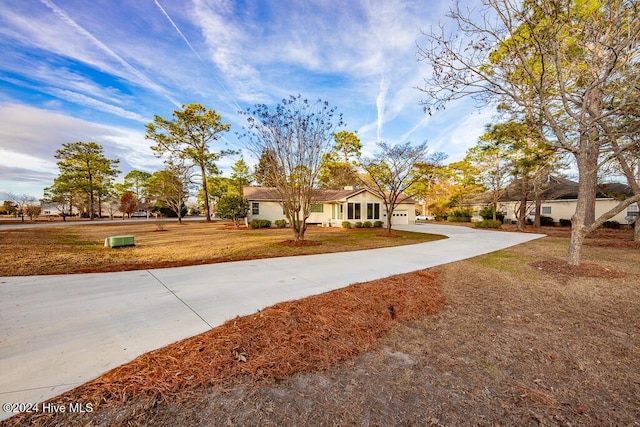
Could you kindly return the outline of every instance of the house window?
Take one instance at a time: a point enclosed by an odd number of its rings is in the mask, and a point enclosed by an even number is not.
[[[371,219],[376,220],[380,219],[380,204],[378,203],[367,203],[367,219]]]
[[[252,208],[252,215],[259,215],[259,202],[252,202],[251,206]]]
[[[313,204],[312,203],[310,212],[313,213],[323,213],[324,211],[324,205],[322,204]]]
[[[347,210],[347,219],[351,220],[355,219],[356,220],[361,219],[361,207],[360,203],[348,203]]]
[[[551,206],[542,206],[541,209],[541,214],[544,215],[551,215]]]

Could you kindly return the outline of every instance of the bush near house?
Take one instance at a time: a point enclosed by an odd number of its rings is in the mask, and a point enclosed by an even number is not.
[[[383,225],[383,221],[381,221],[377,220],[379,221],[374,221],[373,226],[373,227],[377,228],[381,228]]]
[[[480,210],[479,215],[485,220],[493,220],[493,213],[491,205],[486,207]],[[501,222],[503,222],[504,218],[504,213],[501,211],[497,211],[496,214],[496,219],[500,221]]]
[[[471,208],[459,208],[451,211],[447,219],[450,222],[470,222],[473,215]]]
[[[545,216],[541,216],[540,219],[540,224],[543,226],[552,226],[554,225],[554,221],[552,217]]]
[[[283,219],[279,219],[281,220],[276,220],[274,223],[277,228],[285,228],[287,225],[287,221]]]
[[[610,221],[605,221],[602,226],[605,228],[615,229],[619,229],[620,228],[620,224],[618,221],[612,220],[608,220]]]
[[[559,222],[561,226],[571,226],[571,224],[572,224],[570,219],[560,219]]]
[[[270,228],[271,226],[271,222],[270,220],[262,219],[255,219],[250,221],[249,226],[250,228],[255,229],[266,228]]]
[[[358,221],[354,223],[355,227],[356,228],[363,228],[363,223],[360,221]]]
[[[342,224],[342,228],[350,229],[351,227],[351,222],[347,221],[343,221]]]
[[[373,226],[372,222],[368,221],[364,221],[366,222],[363,222],[363,227],[366,228],[372,228]]]
[[[475,223],[475,227],[480,228],[487,228],[498,229],[502,227],[502,221],[488,219],[490,220],[486,220],[480,221]]]

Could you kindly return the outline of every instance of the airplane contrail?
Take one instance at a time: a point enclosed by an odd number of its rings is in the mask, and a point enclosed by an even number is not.
[[[154,2],[171,24],[176,31],[181,37],[194,54],[195,54],[202,63],[206,65],[205,61],[203,59],[193,47],[189,41],[162,6],[157,0],[154,0]]]
[[[190,49],[205,66],[209,65],[205,61],[198,53],[191,44],[187,38],[180,29],[163,7],[158,0],[154,0],[154,2],[186,44]],[[224,91],[233,101],[233,105],[239,110],[243,110],[238,103],[232,95],[224,83],[214,73],[214,77],[218,82]]]
[[[66,12],[50,0],[40,0],[42,4],[48,7],[64,21],[75,29],[87,38],[102,51],[118,62],[130,72],[141,80],[150,88],[163,95],[176,106],[180,106],[181,104],[170,97],[162,87],[155,83],[145,75],[122,58],[71,18]]]
[[[381,77],[379,93],[376,99],[377,115],[377,139],[380,141],[384,123],[385,107],[386,95],[388,91],[389,87],[389,83],[383,74]]]

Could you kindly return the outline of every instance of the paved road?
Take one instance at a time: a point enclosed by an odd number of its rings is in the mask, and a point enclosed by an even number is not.
[[[542,235],[475,230],[467,227],[427,224],[397,227],[396,228],[448,235],[449,239],[406,246],[342,253],[256,260],[188,267],[109,273],[52,276],[0,277],[0,402],[40,402],[78,386],[146,352],[203,332],[236,316],[246,315],[276,303],[322,293],[355,283],[423,269],[491,252],[542,237]],[[12,415],[0,411],[0,420]]]

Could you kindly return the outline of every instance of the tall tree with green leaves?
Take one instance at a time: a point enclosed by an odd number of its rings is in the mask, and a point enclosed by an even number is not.
[[[67,216],[72,216],[75,198],[78,191],[74,188],[73,184],[68,177],[63,176],[59,176],[54,179],[54,181],[52,185],[44,189],[44,194],[43,203],[52,204],[57,208],[65,222]]]
[[[500,127],[492,126],[488,126],[487,131],[479,139],[478,144],[468,150],[465,159],[475,167],[477,180],[489,193],[493,220],[497,220],[497,213],[499,201],[505,190],[513,171],[513,162],[511,157],[513,152],[510,145],[505,138],[506,135],[499,132]]]
[[[249,167],[245,162],[242,157],[231,166],[231,176],[232,190],[233,194],[237,195],[242,197],[243,193],[243,187],[250,185],[253,181],[253,175]]]
[[[261,152],[257,165],[255,166],[253,176],[257,184],[263,187],[276,187],[276,180],[272,177],[278,176],[283,171],[277,171],[276,168],[278,167],[275,155],[270,148],[266,148]]]
[[[551,0],[529,0],[522,2],[507,0],[483,0],[485,8],[479,13],[464,10],[457,2],[447,16],[453,21],[456,31],[433,30],[425,33],[426,41],[419,49],[421,59],[429,63],[432,73],[422,88],[426,95],[425,104],[428,111],[441,109],[449,102],[469,95],[480,101],[515,105],[524,110],[529,109],[527,117],[539,120],[540,131],[553,148],[571,155],[578,171],[578,194],[577,207],[572,219],[572,228],[567,260],[570,265],[578,265],[584,238],[610,218],[640,200],[640,188],[624,155],[629,142],[615,132],[617,119],[631,108],[637,110],[640,81],[637,65],[640,58],[640,11],[637,3],[624,0],[570,0],[562,2]],[[604,162],[612,158],[618,162],[635,194],[595,219],[595,208],[598,173]]]
[[[88,202],[90,220],[94,220],[96,198],[102,197],[107,191],[119,171],[116,167],[120,160],[107,159],[104,155],[102,146],[94,142],[75,142],[63,144],[61,149],[57,150],[55,156],[60,172],[57,183],[62,191],[68,191],[78,190],[85,194]]]
[[[167,154],[178,161],[188,161],[199,169],[202,189],[204,194],[203,199],[207,221],[211,221],[211,212],[207,182],[207,176],[218,171],[215,162],[223,156],[233,151],[227,150],[222,150],[218,152],[211,151],[210,145],[221,137],[223,133],[229,130],[230,124],[221,122],[221,116],[212,109],[208,110],[200,104],[190,104],[172,112],[173,120],[168,120],[156,115],[153,122],[146,125],[146,138],[155,142],[157,144],[151,147],[159,158]]]
[[[337,189],[358,184],[359,180],[357,168],[357,159],[360,158],[362,145],[359,139],[355,133],[347,131],[339,131],[334,136],[335,143],[331,151],[324,154],[322,160],[321,168],[319,174],[319,185],[324,188],[332,188]]]
[[[145,171],[136,170],[132,170],[126,174],[124,178],[124,182],[121,184],[116,184],[116,189],[121,193],[127,191],[131,192],[135,195],[138,200],[143,200],[145,195],[146,185],[146,181],[152,175]]]
[[[217,204],[217,213],[220,218],[233,220],[236,228],[239,228],[241,219],[245,218],[249,209],[249,202],[240,195],[235,194],[231,194],[222,197]]]

